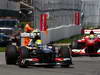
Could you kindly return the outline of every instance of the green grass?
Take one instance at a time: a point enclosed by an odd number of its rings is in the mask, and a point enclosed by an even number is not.
[[[54,43],[72,43],[72,41],[76,40],[82,37],[83,36],[85,35],[83,35],[79,34],[81,35],[76,35],[69,38],[67,38],[60,40],[59,40]]]
[[[0,47],[0,52],[4,52],[6,48],[7,47]]]

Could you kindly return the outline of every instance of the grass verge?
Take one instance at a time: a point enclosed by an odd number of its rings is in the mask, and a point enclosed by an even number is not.
[[[6,47],[0,47],[0,52],[5,52]]]
[[[84,36],[85,35],[80,34],[78,35],[76,35],[69,38],[67,38],[60,40],[59,40],[54,43],[71,43],[75,40],[77,40]]]

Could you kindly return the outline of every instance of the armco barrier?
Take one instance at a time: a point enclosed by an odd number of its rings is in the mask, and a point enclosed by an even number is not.
[[[52,28],[48,29],[48,35],[47,35],[43,32],[41,33],[41,37],[43,41],[44,45],[46,43],[49,43],[51,41],[56,41],[61,39],[68,38],[74,35],[80,34],[81,32],[81,26],[71,25],[64,25],[54,28]]]

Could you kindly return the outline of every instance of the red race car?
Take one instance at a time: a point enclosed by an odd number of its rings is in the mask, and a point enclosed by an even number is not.
[[[97,55],[95,56],[100,55],[100,38],[94,35],[95,34],[91,34],[88,36],[82,37],[82,39],[74,41],[72,44],[72,54],[73,56],[80,55],[87,55],[92,56]]]

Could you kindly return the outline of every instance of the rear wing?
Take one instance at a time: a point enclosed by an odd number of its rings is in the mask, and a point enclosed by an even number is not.
[[[91,30],[92,32],[93,30],[94,34],[100,34],[100,29],[85,29],[84,32],[84,34],[90,34]]]

